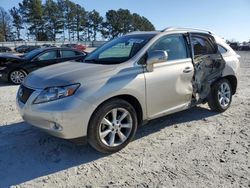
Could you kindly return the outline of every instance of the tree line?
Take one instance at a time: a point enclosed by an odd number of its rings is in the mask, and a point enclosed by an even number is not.
[[[41,0],[22,0],[17,7],[14,7],[7,11],[0,7],[0,41],[7,41],[20,40],[23,32],[28,39],[34,39],[38,41],[56,41],[58,36],[64,39],[82,41],[80,40],[96,41],[98,36],[107,39],[111,39],[132,31],[146,31],[155,30],[154,26],[147,18],[135,13],[131,13],[128,9],[111,10],[107,11],[104,17],[101,16],[99,12],[95,10],[89,11],[85,10],[85,8],[69,0],[46,0],[43,4]]]

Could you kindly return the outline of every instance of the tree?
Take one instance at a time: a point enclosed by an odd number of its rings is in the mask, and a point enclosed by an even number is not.
[[[136,31],[154,31],[155,29],[154,25],[146,18],[142,16],[142,17],[138,14],[134,13],[132,16],[132,27],[133,29],[131,30]]]
[[[23,21],[21,16],[20,11],[18,8],[14,7],[10,10],[10,15],[12,16],[13,26],[14,27],[15,27],[16,32],[15,32],[17,40],[18,39],[20,39],[20,33],[21,29],[25,28],[23,26]]]
[[[86,14],[87,14],[84,8],[77,4],[75,10],[75,15],[76,15],[74,20],[76,33],[77,33],[77,39],[79,42],[80,38],[80,32],[83,31],[87,21],[86,20]]]
[[[62,17],[63,19],[63,13],[59,7],[57,3],[52,0],[46,0],[43,10],[43,15],[45,30],[47,34],[49,40],[56,40],[56,34],[58,34],[62,33],[63,25],[64,27],[63,22]]]
[[[103,21],[103,30],[101,31],[102,35],[106,38],[114,38],[132,31],[144,31],[155,30],[155,29],[152,23],[147,19],[137,14],[131,14],[129,10],[125,9],[120,9],[116,11],[114,10],[109,10],[106,14],[106,19],[104,23]]]
[[[21,15],[22,15],[25,22],[28,26],[28,29],[31,34],[35,36],[36,40],[43,40],[47,38],[46,35],[46,33],[44,31],[44,26],[43,11],[42,4],[41,0],[23,0],[22,3],[19,3],[20,11]]]
[[[9,14],[1,7],[0,8],[0,41],[10,41],[8,40],[12,39],[11,27],[10,22],[11,24],[11,18]]]
[[[95,10],[94,10],[90,12],[88,12],[88,16],[87,20],[88,18],[87,24],[88,22],[88,29],[91,31],[88,33],[92,34],[89,36],[89,40],[91,38],[95,41],[96,41],[96,37],[98,32],[100,32],[102,28],[103,18],[104,17],[101,17],[99,13]]]

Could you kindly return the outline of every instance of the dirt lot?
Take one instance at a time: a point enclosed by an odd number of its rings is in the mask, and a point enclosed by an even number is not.
[[[15,95],[18,87],[1,84],[0,91],[0,187],[7,187],[11,186],[24,187],[97,187],[101,186],[110,187],[225,187],[250,187],[250,52],[240,52],[241,57],[241,76],[237,93],[233,98],[232,106],[229,110],[222,114],[213,113],[204,105],[156,120],[139,129],[135,140],[123,150],[113,155],[102,155],[95,151],[89,146],[77,146],[67,141],[52,137],[24,123],[17,112],[15,105]]]

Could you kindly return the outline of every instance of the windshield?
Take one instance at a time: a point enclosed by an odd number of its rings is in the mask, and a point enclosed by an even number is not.
[[[155,36],[155,34],[137,34],[135,35],[129,35],[118,38],[111,41],[105,44],[97,49],[91,53],[85,58],[85,62],[87,63],[106,64],[118,64],[126,61],[133,57],[147,42]]]
[[[26,59],[31,59],[41,52],[43,50],[39,48],[37,49],[35,49],[27,53],[22,57]]]

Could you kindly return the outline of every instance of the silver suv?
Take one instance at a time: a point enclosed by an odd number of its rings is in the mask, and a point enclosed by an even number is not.
[[[222,112],[229,108],[237,86],[237,72],[239,68],[239,56],[221,39],[208,31],[183,28],[168,28],[162,31],[146,32],[134,32],[113,40],[100,47],[87,56],[84,63],[74,63],[68,62],[50,66],[31,73],[20,87],[17,96],[17,104],[21,115],[25,121],[55,136],[67,139],[85,137],[91,145],[100,152],[109,153],[115,152],[126,146],[133,138],[139,125],[147,121],[192,107],[201,103],[207,102],[211,110]]]

